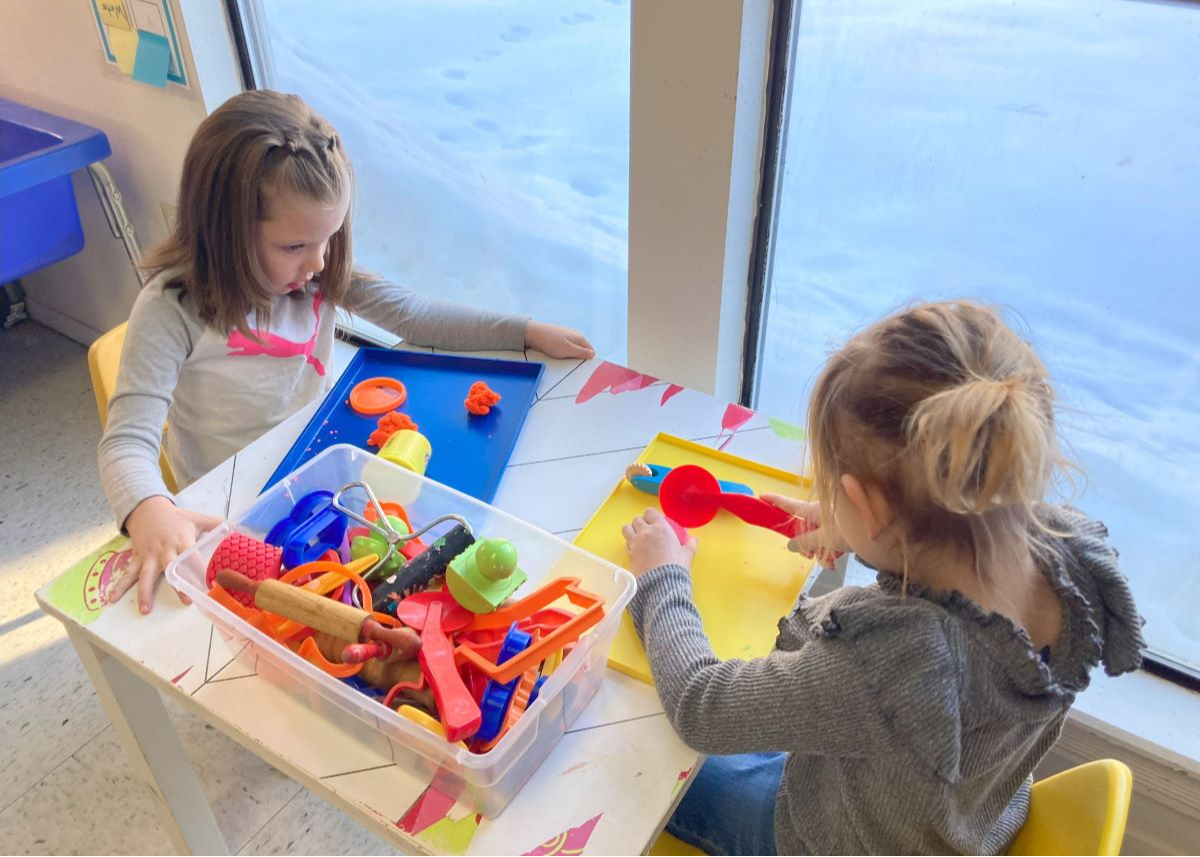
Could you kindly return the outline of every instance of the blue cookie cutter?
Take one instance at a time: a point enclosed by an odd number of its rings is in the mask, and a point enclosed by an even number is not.
[[[544,675],[540,675],[536,681],[527,703],[527,707],[531,707],[536,700],[539,694],[543,684],[547,681],[548,676]]]
[[[506,684],[499,684],[493,680],[489,680],[484,692],[480,705],[482,716],[481,725],[473,738],[481,742],[491,741],[499,734],[516,687],[522,676],[518,676]],[[527,649],[532,642],[532,635],[519,629],[514,621],[505,637],[497,659],[498,666]]]
[[[310,493],[300,498],[287,516],[271,528],[264,541],[283,550],[283,567],[290,569],[319,559],[328,550],[338,550],[344,541],[349,524],[348,519],[333,507],[333,492],[318,490]]]
[[[654,464],[644,465],[651,470],[651,476],[637,475],[629,477],[629,482],[638,489],[651,495],[658,496],[662,481],[672,468]],[[743,494],[753,496],[754,492],[749,486],[739,483],[727,481],[718,481],[723,493]]]

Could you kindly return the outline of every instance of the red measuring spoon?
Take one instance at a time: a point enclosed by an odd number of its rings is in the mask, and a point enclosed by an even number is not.
[[[455,662],[454,648],[442,625],[443,604],[438,600],[430,604],[422,621],[423,627],[421,635],[422,647],[418,655],[423,673],[431,688],[447,739],[451,744],[469,738],[477,732],[481,723],[481,709],[465,684]]]
[[[811,524],[755,496],[722,492],[717,477],[698,465],[682,465],[672,469],[662,481],[659,496],[662,511],[670,519],[685,527],[698,527],[708,523],[723,509],[750,524],[772,530],[792,538],[810,530]]]
[[[406,625],[419,631],[423,629],[429,611],[433,604],[441,605],[440,622],[442,631],[448,635],[461,630],[470,623],[475,615],[457,603],[449,591],[425,591],[413,594],[398,603],[395,616]]]

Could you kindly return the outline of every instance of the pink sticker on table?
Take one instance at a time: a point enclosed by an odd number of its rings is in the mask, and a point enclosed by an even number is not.
[[[583,404],[606,390],[613,394],[644,388],[656,382],[657,378],[639,373],[634,370],[605,361],[595,368],[575,399],[575,404]]]
[[[603,813],[596,815],[579,826],[573,827],[553,837],[530,851],[524,852],[523,857],[542,857],[542,855],[577,855],[581,854]]]
[[[717,448],[723,450],[732,440],[738,429],[755,416],[755,411],[738,404],[729,404],[726,409],[722,418],[721,429],[718,440],[728,431],[728,436]]]

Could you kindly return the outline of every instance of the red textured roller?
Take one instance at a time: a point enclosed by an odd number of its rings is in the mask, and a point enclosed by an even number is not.
[[[281,573],[282,549],[238,533],[232,533],[219,544],[210,561],[206,573],[206,583],[211,589],[217,570],[232,569],[254,580],[277,579]],[[230,595],[245,606],[255,607],[254,594],[246,592],[231,591]]]

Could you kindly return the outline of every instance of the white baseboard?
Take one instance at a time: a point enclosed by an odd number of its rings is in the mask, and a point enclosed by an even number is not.
[[[105,331],[98,331],[50,306],[38,302],[27,293],[26,298],[26,308],[31,319],[85,346],[89,346]]]
[[[1163,854],[1174,855],[1195,854],[1200,846],[1200,780],[1170,764],[1154,758],[1126,743],[1100,733],[1076,720],[1068,720],[1060,740],[1043,761],[1034,776],[1038,779],[1095,759],[1114,758],[1126,763],[1133,772],[1133,794],[1122,854],[1127,855]]]

